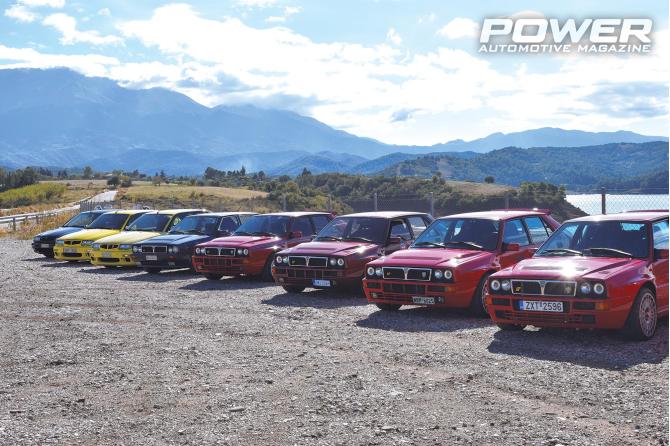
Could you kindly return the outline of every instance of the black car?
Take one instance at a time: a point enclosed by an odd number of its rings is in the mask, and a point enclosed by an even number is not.
[[[148,273],[157,273],[164,269],[192,268],[191,259],[195,245],[217,238],[231,235],[244,221],[257,214],[249,212],[222,212],[220,213],[208,213],[192,215],[185,218],[171,229],[167,234],[148,239],[133,245],[133,256]]]
[[[54,257],[53,247],[56,239],[61,237],[84,229],[101,215],[110,210],[94,210],[80,213],[72,218],[61,227],[40,233],[33,238],[32,247],[35,252],[50,258]]]

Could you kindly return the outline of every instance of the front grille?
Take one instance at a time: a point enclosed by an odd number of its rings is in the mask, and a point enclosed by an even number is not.
[[[512,280],[512,293],[521,295],[554,296],[574,296],[576,291],[576,282],[572,281],[538,280]]]
[[[300,267],[308,267],[323,268],[327,267],[328,261],[327,257],[296,256],[295,256],[289,256],[289,266]]]
[[[77,258],[82,257],[82,254],[78,253],[63,253],[62,256],[64,257],[73,258]]]
[[[330,270],[312,269],[287,269],[288,277],[292,279],[332,279],[337,278],[337,271]]]
[[[386,279],[393,279],[404,280],[405,277],[403,268],[396,268],[386,267],[384,268],[383,269],[383,278]]]
[[[426,294],[426,287],[423,285],[408,284],[396,283],[383,283],[383,291],[386,293],[409,294],[420,296]]]
[[[141,249],[143,254],[144,253],[166,253],[167,251],[167,246],[160,246],[142,245]]]
[[[98,259],[98,261],[108,263],[116,263],[120,261],[120,259],[116,258],[108,258],[102,257]]]
[[[204,260],[204,264],[206,265],[217,266],[224,266],[229,267],[239,265],[239,261],[235,259],[212,258],[205,258]]]
[[[568,314],[564,313],[542,313],[540,314],[529,312],[500,311],[496,311],[496,317],[501,319],[512,320],[531,324],[535,322],[558,323],[595,324],[595,317],[592,315]]]
[[[235,256],[235,253],[236,249],[234,248],[220,248],[206,247],[205,250],[205,255],[210,256],[225,256],[230,257]]]
[[[117,244],[101,244],[100,247],[100,249],[105,249],[107,250],[116,249],[120,246]]]
[[[431,277],[431,270],[423,268],[423,269],[411,268],[407,270],[407,280],[422,281],[430,281]]]
[[[81,243],[81,241],[79,240],[70,240],[72,241],[67,240],[63,242],[65,243],[63,244],[68,245],[80,245]]]
[[[397,280],[422,281],[431,281],[432,270],[428,268],[413,268],[409,267],[405,268],[401,267],[383,267],[382,270],[384,279]]]

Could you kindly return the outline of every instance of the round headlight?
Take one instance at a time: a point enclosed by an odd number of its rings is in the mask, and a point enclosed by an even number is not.
[[[100,244],[97,243],[92,245],[93,249],[100,249]]]
[[[367,268],[367,274],[370,276],[374,276],[375,274],[375,268],[371,266]]]
[[[276,256],[276,260],[275,258],[276,263],[280,264],[283,263],[283,259],[282,256],[278,256],[280,255]]]
[[[440,270],[436,270],[435,269],[434,274],[435,279],[442,279],[443,275],[443,272]]]
[[[383,275],[383,271],[382,268],[379,267],[375,269],[375,275],[380,277]]]
[[[40,241],[40,236],[36,236],[35,238],[34,236],[34,241]]]
[[[501,285],[500,281],[496,280],[492,280],[490,284],[492,290],[496,291],[500,290],[501,286]]]
[[[243,250],[240,248],[238,249],[237,250],[237,255],[241,255],[243,254]]]
[[[243,255],[247,256],[249,254],[249,250],[248,249],[244,249],[243,251]]]
[[[508,280],[505,280],[501,281],[501,287],[503,291],[509,291],[511,288],[511,282]]]
[[[55,244],[60,245],[64,245],[64,240],[56,240]]]
[[[604,294],[605,290],[605,289],[604,285],[600,283],[596,283],[593,287],[593,289],[596,294],[600,295]]]
[[[177,246],[173,246],[175,247],[172,247],[172,252],[176,254],[177,253],[179,252],[179,248]]]
[[[445,269],[444,274],[445,279],[449,280],[452,279],[453,275],[452,271],[450,270],[446,270]]]
[[[133,252],[138,253],[140,252],[140,247],[138,246],[133,246],[132,248]]]
[[[340,258],[338,259],[337,260],[337,265],[341,267],[344,266],[345,262],[344,259]]]
[[[338,261],[334,258],[331,258],[329,261],[329,262],[331,266],[335,266],[337,262]]]
[[[81,244],[85,246],[91,245],[92,243],[92,241],[88,240],[83,240]]]
[[[580,292],[583,294],[590,294],[591,290],[591,285],[587,282],[585,282],[580,284]]]

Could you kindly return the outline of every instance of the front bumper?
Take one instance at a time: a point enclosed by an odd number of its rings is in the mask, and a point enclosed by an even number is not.
[[[178,269],[185,268],[191,268],[192,266],[190,253],[186,254],[158,253],[137,253],[133,256],[140,266],[144,268]]]
[[[399,305],[423,305],[452,308],[463,308],[469,306],[473,293],[473,289],[466,289],[453,283],[429,281],[406,281],[370,278],[366,277],[363,281],[365,294],[369,302],[376,303]],[[434,303],[430,304],[414,302],[414,297],[433,298]]]
[[[220,256],[210,256],[194,255],[192,258],[192,264],[195,271],[204,274],[220,274],[224,276],[256,275],[261,273],[264,265],[264,261],[259,265],[255,263],[248,257]]]
[[[55,245],[53,249],[54,254],[54,258],[58,260],[75,261],[89,261],[90,259],[91,246],[78,244],[79,245]]]
[[[123,250],[113,249],[109,250],[105,249],[100,249],[96,250],[92,250],[90,254],[90,260],[93,265],[100,266],[111,266],[134,267],[139,266],[139,264],[134,257],[131,250]]]
[[[38,241],[40,242],[33,241],[31,245],[34,252],[39,254],[53,256],[54,252],[55,240],[46,240],[44,241]]]
[[[330,288],[340,286],[349,286],[360,282],[362,271],[353,271],[344,269],[328,268],[292,267],[275,265],[272,269],[272,275],[276,283],[280,285],[293,285],[316,288]],[[322,285],[315,285],[314,280],[328,281],[328,286],[324,281]]]
[[[632,304],[632,301],[609,299],[611,298],[597,299],[566,297],[508,295],[487,294],[486,298],[487,309],[494,322],[503,324],[526,325],[531,325],[539,327],[592,328],[605,329],[619,329],[623,328]],[[530,311],[521,310],[519,304],[520,300],[529,301],[563,302],[563,312]]]

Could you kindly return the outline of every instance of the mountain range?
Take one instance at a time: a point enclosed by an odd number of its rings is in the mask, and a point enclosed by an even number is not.
[[[125,169],[153,173],[161,169],[172,174],[201,174],[208,165],[225,171],[244,167],[250,172],[263,170],[272,175],[299,174],[305,167],[314,173],[334,171],[365,174],[398,171],[398,166],[426,156],[442,156],[462,162],[474,161],[484,154],[511,146],[521,149],[536,147],[554,148],[592,146],[615,143],[643,143],[669,140],[663,136],[648,136],[626,131],[596,133],[556,128],[543,128],[505,134],[497,133],[471,141],[456,140],[430,146],[408,146],[387,144],[370,138],[359,137],[290,111],[258,108],[250,105],[206,107],[179,93],[162,88],[142,89],[124,88],[108,78],[87,77],[67,69],[7,69],[0,72],[0,165],[8,167],[39,166],[78,168],[89,165],[98,170]],[[475,169],[471,173],[479,178],[480,172]]]

